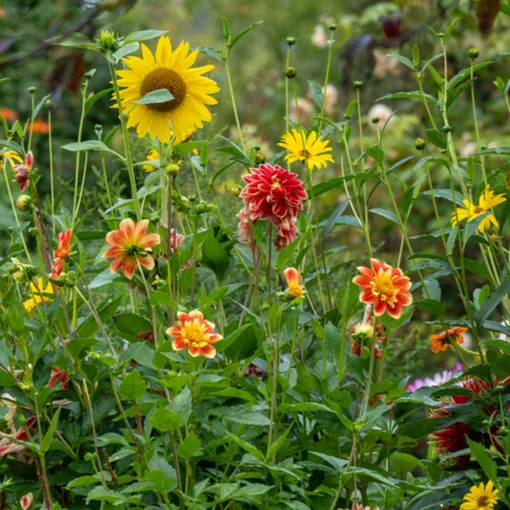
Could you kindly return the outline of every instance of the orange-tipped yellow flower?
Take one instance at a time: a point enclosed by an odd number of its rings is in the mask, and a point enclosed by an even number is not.
[[[189,354],[193,357],[202,356],[213,359],[216,354],[216,350],[213,344],[223,339],[222,336],[214,332],[215,328],[214,324],[204,319],[203,315],[199,310],[194,310],[188,313],[178,312],[178,325],[168,328],[167,332],[173,339],[172,346],[177,351],[184,349],[188,349]]]
[[[429,335],[431,340],[432,340],[431,349],[434,353],[438,353],[442,351],[446,351],[448,347],[452,346],[449,339],[453,339],[456,343],[462,344],[464,340],[463,334],[467,332],[469,328],[463,327],[454,327],[449,329],[438,334]]]
[[[301,276],[299,272],[294,268],[291,267],[284,270],[284,276],[288,286],[285,294],[287,297],[294,298],[302,297],[305,292],[304,288],[300,284],[301,280]]]
[[[106,241],[111,247],[105,252],[104,257],[114,259],[110,265],[110,271],[113,273],[122,268],[124,274],[128,279],[132,279],[138,263],[150,271],[154,266],[154,258],[150,255],[152,247],[160,244],[160,235],[155,233],[147,233],[149,222],[148,220],[141,220],[136,224],[130,219],[125,219],[120,222],[119,230],[115,230],[108,233],[106,237]]]
[[[404,307],[409,306],[412,302],[412,295],[410,291],[412,284],[409,278],[403,274],[402,270],[398,268],[394,268],[376,259],[371,259],[371,268],[362,267],[357,268],[361,274],[355,277],[352,282],[361,287],[360,301],[367,304],[372,304],[374,308],[374,314],[379,317],[386,312],[392,317],[396,319],[400,317]]]

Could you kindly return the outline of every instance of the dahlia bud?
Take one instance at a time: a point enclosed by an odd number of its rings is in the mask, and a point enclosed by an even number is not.
[[[473,60],[474,60],[479,57],[479,52],[477,48],[473,47],[467,51],[469,57]]]
[[[354,327],[352,334],[352,338],[353,338],[358,342],[367,342],[371,340],[374,336],[374,328],[371,324],[365,323],[357,323]]]
[[[291,36],[290,36],[286,38],[285,41],[289,47],[294,45],[296,42],[295,38]]]
[[[377,124],[380,122],[380,118],[378,117],[373,117],[371,120],[372,123],[376,125]]]
[[[364,82],[362,81],[357,80],[356,82],[355,80],[353,84],[356,89],[362,89],[364,85]]]
[[[266,159],[265,157],[262,153],[258,152],[255,155],[255,163],[258,165],[265,163]]]
[[[242,190],[242,186],[238,185],[234,185],[232,188],[232,192],[235,196],[239,196]]]
[[[119,45],[120,41],[117,35],[114,31],[108,30],[102,30],[98,37],[96,39],[96,44],[99,50],[103,53],[109,52],[113,53],[119,49]]]
[[[15,204],[17,209],[21,212],[28,212],[32,211],[33,207],[33,200],[30,196],[26,195],[20,195],[17,199]]]
[[[425,148],[425,141],[421,138],[417,138],[415,142],[415,148],[420,151],[423,151]]]
[[[285,76],[289,79],[293,79],[296,77],[297,73],[296,69],[294,67],[290,67],[290,66],[286,68],[285,72]]]
[[[180,170],[180,166],[176,163],[171,163],[167,165],[166,164],[165,170],[166,174],[170,176],[173,176],[178,174]]]
[[[20,500],[20,504],[23,510],[27,510],[32,506],[34,499],[34,497],[32,493],[28,493],[23,496],[22,496]]]

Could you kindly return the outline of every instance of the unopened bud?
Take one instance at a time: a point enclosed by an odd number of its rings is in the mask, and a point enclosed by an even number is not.
[[[289,47],[294,45],[296,42],[295,38],[291,36],[290,36],[286,38],[285,41]]]
[[[328,28],[329,28],[329,30],[333,32],[334,30],[335,32],[337,28],[336,24],[332,23],[334,24],[330,24]]]
[[[258,165],[263,164],[266,160],[265,156],[261,153],[256,153],[255,158],[255,163]]]
[[[178,174],[180,170],[180,166],[176,163],[171,163],[167,165],[166,164],[165,170],[166,174],[171,176],[176,175]]]
[[[296,77],[297,73],[296,69],[294,67],[290,67],[290,66],[286,68],[285,72],[285,76],[289,79],[293,79]]]
[[[469,57],[473,60],[474,60],[479,57],[479,52],[477,48],[473,47],[469,49],[467,53],[468,53]]]
[[[353,84],[356,89],[362,89],[364,85],[363,81],[361,81],[357,80],[356,82],[355,80]]]
[[[31,94],[34,94],[36,90],[36,87],[32,86],[28,88],[27,87],[27,91]]]
[[[374,124],[378,124],[380,122],[380,118],[378,117],[373,117],[371,120],[372,123]]]
[[[415,148],[420,151],[423,151],[425,148],[425,141],[421,138],[417,138],[415,142]]]
[[[104,53],[108,52],[108,51],[113,53],[118,50],[119,46],[119,39],[117,35],[113,31],[109,30],[102,30],[98,37],[96,39],[96,44],[99,50]]]
[[[21,195],[17,198],[16,203],[16,208],[21,212],[28,212],[32,211],[33,207],[33,200],[30,196],[26,195]]]
[[[234,185],[232,188],[232,192],[235,196],[239,196],[242,190],[242,186],[238,185]]]
[[[452,127],[449,125],[444,125],[443,128],[442,127],[444,133],[450,133],[452,131]]]

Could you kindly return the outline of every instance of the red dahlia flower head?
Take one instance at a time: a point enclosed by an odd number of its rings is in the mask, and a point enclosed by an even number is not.
[[[386,312],[393,318],[398,319],[401,315],[404,307],[409,306],[412,302],[412,295],[410,291],[412,284],[409,278],[403,274],[402,270],[398,268],[393,268],[385,263],[375,259],[371,259],[371,268],[363,267],[357,267],[360,274],[353,279],[354,283],[361,287],[360,301],[367,304],[372,304],[374,308],[374,314],[379,317]]]
[[[58,234],[58,246],[55,252],[55,256],[60,259],[65,259],[69,257],[71,250],[72,229],[67,230]]]
[[[277,165],[273,166],[267,164],[263,164],[256,168],[252,168],[250,173],[242,177],[246,184],[240,195],[245,202],[249,218],[253,221],[260,219],[272,221],[276,226],[286,218],[295,217],[303,208],[303,202],[307,197],[302,181],[293,173]]]
[[[194,310],[188,313],[178,312],[178,325],[168,328],[167,334],[173,338],[172,346],[176,350],[188,349],[189,354],[193,357],[202,356],[213,359],[216,354],[216,350],[213,344],[223,339],[222,336],[214,332],[215,328],[214,324],[204,319],[203,315],[199,310]]]
[[[104,257],[114,259],[110,265],[110,271],[113,273],[122,268],[124,274],[128,279],[132,279],[138,264],[147,269],[152,270],[154,266],[154,260],[151,255],[152,247],[160,244],[160,235],[155,233],[147,233],[149,222],[148,220],[142,220],[135,224],[130,218],[120,221],[119,230],[110,231],[106,237],[106,241],[111,247],[105,252]]]

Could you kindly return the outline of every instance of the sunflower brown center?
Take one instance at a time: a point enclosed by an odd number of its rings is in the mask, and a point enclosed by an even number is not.
[[[486,496],[481,496],[478,500],[478,505],[481,507],[486,506],[488,503],[488,497]]]
[[[480,214],[484,212],[484,209],[482,207],[478,206],[477,205],[474,209],[474,213],[476,214]]]
[[[173,99],[165,102],[148,104],[146,106],[151,110],[158,112],[169,112],[177,108],[184,100],[186,96],[186,85],[181,76],[173,70],[165,67],[160,67],[149,72],[142,81],[140,89],[140,93],[142,97],[151,92],[161,89],[166,89],[172,94]]]

